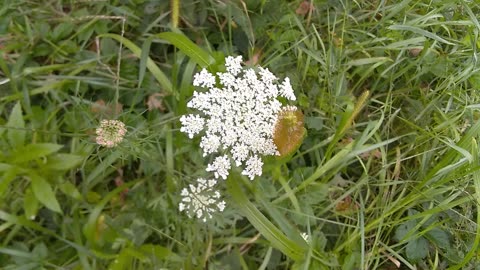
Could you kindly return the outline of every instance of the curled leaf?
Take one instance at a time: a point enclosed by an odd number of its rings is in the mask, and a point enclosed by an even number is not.
[[[259,61],[262,55],[262,50],[260,49],[255,49],[253,54],[250,59],[245,62],[246,65],[258,65],[259,63]]]
[[[166,94],[159,93],[155,93],[150,95],[149,94],[148,98],[147,102],[146,102],[148,110],[151,111],[155,109],[157,109],[160,111],[164,112],[166,109],[162,102],[163,98],[165,95]]]
[[[314,5],[310,1],[306,1],[306,0],[302,2],[301,2],[297,9],[296,10],[296,14],[299,15],[305,15],[314,10]]]
[[[101,117],[105,117],[110,118],[121,113],[123,109],[123,104],[119,103],[114,104],[110,103],[106,104],[104,100],[100,99],[95,102],[91,105],[91,111],[95,114]]]

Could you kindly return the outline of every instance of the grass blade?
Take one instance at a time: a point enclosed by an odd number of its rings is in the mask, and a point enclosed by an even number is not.
[[[393,25],[389,27],[388,28],[388,29],[393,30],[401,30],[408,31],[427,37],[437,41],[443,43],[450,45],[454,45],[454,43],[448,41],[431,32],[421,29],[421,28],[408,25]]]
[[[152,59],[148,57],[146,62],[146,66],[155,78],[160,84],[166,92],[173,93],[173,87],[171,82],[168,78],[158,67]],[[131,41],[125,38],[120,35],[108,33],[109,34],[102,34],[97,37],[104,38],[111,38],[116,40],[124,44],[127,48],[131,50],[136,57],[141,58],[142,54],[142,50],[136,45]]]
[[[170,32],[166,32],[154,35],[156,37],[167,41],[176,47],[185,54],[187,55],[199,65],[202,67],[206,67],[210,65],[215,63],[215,58],[207,52],[194,43],[184,35],[182,34]]]
[[[257,209],[253,203],[251,203],[243,192],[239,184],[241,180],[239,177],[233,177],[231,172],[231,176],[227,180],[227,188],[234,201],[236,202],[242,212],[256,229],[270,242],[272,246],[284,253],[285,255],[294,260],[298,260],[302,259],[306,249],[288,238],[272,223]]]

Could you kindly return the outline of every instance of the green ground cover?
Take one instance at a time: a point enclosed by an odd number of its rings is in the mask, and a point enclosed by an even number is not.
[[[480,113],[479,24],[480,4],[472,0],[318,0],[307,2],[296,0],[186,0],[158,1],[136,0],[1,0],[0,13],[0,269],[301,269],[480,269],[479,245],[480,241],[480,161],[479,157]],[[243,56],[244,67],[266,67],[281,80],[289,77],[297,100],[286,102],[299,108],[305,119],[290,116],[304,134],[289,130],[278,132],[292,152],[282,157],[264,157],[262,175],[250,180],[234,167],[225,181],[220,178],[215,186],[226,206],[224,210],[215,212],[205,222],[179,210],[183,189],[197,184],[199,178],[214,178],[206,169],[216,156],[203,154],[199,135],[191,139],[182,131],[181,117],[194,111],[186,105],[200,88],[193,86],[195,74],[203,68],[213,73],[225,70],[225,56]],[[98,127],[111,118],[125,123],[126,135],[114,148],[100,145]]]

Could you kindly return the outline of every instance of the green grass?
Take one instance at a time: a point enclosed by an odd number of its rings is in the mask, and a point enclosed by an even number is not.
[[[0,269],[386,269],[480,269],[479,245],[480,241],[480,168],[478,144],[480,132],[480,72],[478,61],[480,5],[473,1],[398,1],[368,0],[312,1],[315,8],[302,15],[295,13],[301,1],[216,1],[210,0],[158,1],[60,1],[3,0],[0,7]],[[191,111],[185,106],[193,92],[192,77],[203,66],[214,72],[223,69],[223,57],[237,54],[270,70],[280,78],[290,77],[299,107],[305,115],[306,135],[300,148],[286,160],[267,159],[262,176],[252,181],[235,174],[218,186],[228,207],[205,224],[178,211],[181,190],[200,177],[211,177],[204,169],[212,158],[202,156],[198,138],[191,140],[180,131],[179,116]],[[129,128],[124,142],[115,148],[102,148],[95,144],[95,129],[102,119],[120,119]],[[304,241],[299,234],[308,233],[310,241]]]

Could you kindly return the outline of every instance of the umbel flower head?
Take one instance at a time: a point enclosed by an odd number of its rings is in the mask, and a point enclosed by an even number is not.
[[[258,72],[252,68],[245,68],[241,66],[242,56],[234,57],[228,56],[225,60],[226,72],[218,72],[216,76],[203,69],[198,73],[194,75],[193,85],[208,89],[204,92],[194,92],[193,97],[188,103],[187,107],[199,110],[198,114],[183,115],[180,119],[182,126],[180,130],[185,133],[191,138],[195,135],[204,132],[200,143],[204,156],[211,154],[217,154],[216,158],[207,167],[207,171],[213,172],[216,178],[226,179],[233,162],[238,166],[244,168],[242,174],[247,175],[252,181],[255,176],[261,176],[263,164],[261,156],[266,155],[281,155],[273,140],[273,136],[279,112],[286,107],[278,100],[279,96],[292,101],[296,100],[289,78],[285,78],[282,82],[266,68],[258,67]]]
[[[225,202],[220,199],[220,193],[213,188],[217,182],[213,179],[209,180],[201,178],[197,179],[198,186],[190,184],[188,188],[184,188],[181,193],[182,199],[179,205],[179,211],[185,211],[190,218],[195,216],[205,222],[212,217],[212,213],[218,212],[222,212],[225,207]]]
[[[114,147],[119,144],[122,140],[127,131],[124,123],[120,121],[116,120],[102,120],[99,127],[96,130],[96,136],[97,134],[96,140],[97,144],[110,148]]]

